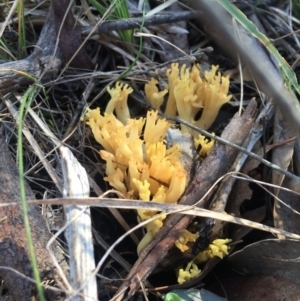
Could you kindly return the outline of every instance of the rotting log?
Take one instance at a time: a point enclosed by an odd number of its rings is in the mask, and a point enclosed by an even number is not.
[[[4,218],[0,223],[0,276],[4,281],[9,291],[15,300],[20,301],[26,301],[31,300],[33,284],[23,277],[13,271],[14,270],[24,275],[32,278],[32,272],[28,252],[27,242],[22,211],[20,206],[9,206],[0,208],[0,219]],[[57,277],[46,246],[51,236],[38,205],[28,205],[28,213],[33,241],[35,253],[42,281],[49,280],[53,280]],[[7,146],[4,137],[0,130],[0,203],[20,202],[19,176],[18,171]],[[63,256],[56,243],[52,247],[53,252],[63,271],[67,274],[67,264]],[[35,197],[29,186],[26,184],[26,195],[27,199],[34,199]],[[51,299],[56,301],[59,296],[55,292]]]

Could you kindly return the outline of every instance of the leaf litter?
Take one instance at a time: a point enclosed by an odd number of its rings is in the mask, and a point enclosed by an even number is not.
[[[287,114],[276,107],[275,119],[271,111],[267,111],[263,121],[256,119],[266,106],[272,103],[272,92],[263,89],[258,77],[253,79],[253,74],[225,52],[229,42],[222,40],[215,28],[202,24],[195,18],[202,1],[195,1],[194,11],[188,11],[185,1],[171,4],[154,1],[145,5],[140,1],[128,1],[130,19],[119,18],[115,9],[123,1],[99,2],[107,5],[103,19],[91,1],[77,1],[73,4],[67,1],[49,1],[24,1],[24,16],[27,46],[25,59],[20,58],[17,51],[18,21],[15,14],[5,19],[10,10],[10,6],[1,6],[1,14],[4,18],[2,40],[0,90],[4,99],[0,104],[0,127],[12,154],[16,158],[16,125],[13,114],[19,107],[20,100],[34,78],[39,87],[23,121],[24,132],[23,149],[25,168],[25,178],[39,202],[62,197],[63,182],[61,160],[56,143],[64,143],[88,173],[92,197],[128,197],[110,187],[104,179],[107,175],[107,167],[99,155],[100,146],[80,118],[84,116],[87,108],[99,107],[102,113],[109,102],[108,87],[112,88],[126,70],[130,70],[121,80],[134,90],[128,97],[128,110],[132,118],[145,117],[152,105],[145,97],[144,86],[154,77],[160,92],[169,87],[166,73],[172,63],[186,64],[188,68],[196,64],[200,65],[203,78],[213,65],[218,65],[222,74],[231,74],[229,93],[233,96],[229,103],[222,106],[215,121],[207,130],[211,133],[245,149],[280,167],[286,176],[247,155],[243,160],[236,156],[242,156],[243,152],[217,141],[211,153],[196,159],[194,153],[187,159],[190,170],[188,184],[179,203],[216,211],[215,219],[169,214],[163,225],[150,242],[151,246],[138,257],[136,251],[137,243],[144,237],[146,227],[142,227],[120,242],[97,272],[98,298],[110,300],[117,291],[123,290],[116,299],[121,300],[137,294],[142,298],[159,299],[168,291],[191,288],[200,291],[201,287],[230,300],[243,296],[243,300],[256,300],[263,295],[265,300],[282,300],[280,296],[292,299],[298,292],[298,240],[289,239],[281,230],[298,235],[298,215],[269,195],[268,190],[298,212],[298,195],[292,192],[299,192],[298,140],[292,141],[297,131],[291,128]],[[299,12],[288,3],[273,1],[234,1],[235,5],[270,39],[297,75],[299,67],[296,49],[299,45],[297,29]],[[136,210],[141,210],[137,204],[136,209],[97,208],[90,205],[94,237],[94,257],[96,266],[119,237],[138,224]],[[232,238],[228,256],[213,258],[199,265],[196,277],[178,285],[176,271],[187,266],[198,252],[204,251],[216,238]],[[218,220],[217,213],[224,213],[278,229],[277,239],[271,229],[265,232],[241,226]],[[64,223],[60,205],[45,204],[41,208],[53,234],[58,230],[56,226]],[[188,243],[188,251],[183,253],[172,247],[186,227],[199,238]],[[134,28],[133,43],[123,40],[117,31]],[[3,278],[1,295],[10,298],[13,288]],[[246,50],[258,58],[262,48],[254,43]],[[233,181],[238,171],[254,181]],[[62,234],[59,240],[65,256],[69,253],[65,238]],[[181,143],[176,136],[176,142],[189,149],[195,147],[185,137]],[[277,185],[278,189],[260,187],[255,180]],[[251,129],[261,132],[254,140],[245,139]],[[253,107],[246,115],[233,117],[240,107],[245,115],[247,104]],[[50,135],[37,121],[46,124],[57,141],[51,142]],[[54,284],[71,297],[71,290],[59,283]],[[167,106],[167,96],[161,96],[163,101],[160,107],[162,114]],[[205,109],[198,107],[195,121],[199,120]],[[171,127],[179,133],[178,117]],[[170,149],[175,142],[167,135],[167,144]],[[266,289],[267,285],[276,288],[276,293]],[[77,288],[79,294],[83,284],[79,282]],[[278,188],[289,187],[290,192]],[[107,31],[108,26],[119,26]],[[256,287],[250,291],[250,284]],[[213,276],[218,274],[218,282]],[[234,124],[235,117],[240,121]]]

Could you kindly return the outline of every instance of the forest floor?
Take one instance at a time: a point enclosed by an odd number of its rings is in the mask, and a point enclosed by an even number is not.
[[[300,115],[297,95],[300,91],[297,81],[299,69],[299,25],[300,7],[297,1],[263,0],[207,1],[116,0],[112,1],[87,0],[15,1],[0,3],[0,60],[0,300],[242,300],[298,300],[300,276],[299,260],[300,254],[299,196],[300,188]]]

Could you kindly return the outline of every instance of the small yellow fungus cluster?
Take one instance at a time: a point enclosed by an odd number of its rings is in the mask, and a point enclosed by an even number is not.
[[[206,71],[202,79],[200,75],[201,70],[199,65],[195,65],[190,69],[186,68],[186,65],[182,65],[179,70],[179,64],[175,62],[167,72],[169,90],[159,91],[157,87],[157,81],[153,78],[145,86],[145,94],[150,103],[158,110],[163,103],[164,97],[168,92],[168,98],[166,106],[165,114],[171,116],[179,115],[179,117],[202,129],[208,129],[215,120],[221,107],[231,99],[231,95],[228,95],[229,85],[229,77],[221,76],[220,72],[217,72],[219,66],[212,66],[211,71]],[[196,139],[198,134],[182,125],[182,131],[191,133]],[[200,118],[197,121],[197,115],[200,109],[203,110]]]
[[[181,234],[177,241],[175,243],[176,247],[182,251],[183,252],[187,251],[189,249],[188,244],[190,242],[195,242],[199,236],[199,233],[194,233],[196,234],[191,233],[190,231],[184,230]]]
[[[209,245],[207,249],[201,252],[196,256],[195,261],[196,263],[200,263],[205,262],[212,258],[217,257],[221,258],[222,259],[227,255],[230,248],[231,247],[227,245],[233,240],[229,239],[216,239]]]
[[[188,263],[185,269],[181,268],[180,268],[178,272],[178,276],[177,280],[179,284],[181,284],[189,280],[198,276],[201,272],[202,271],[198,269],[198,266],[191,261],[191,262]]]
[[[209,154],[213,148],[214,146],[214,140],[209,141],[206,137],[200,134],[197,136],[199,137],[194,139],[195,148],[198,149],[199,146],[201,146],[199,153],[200,157],[202,158]]]
[[[167,71],[167,75],[169,87],[168,90],[159,91],[157,85],[158,81],[153,78],[145,85],[145,93],[147,98],[154,108],[159,110],[164,101],[164,97],[168,92],[168,97],[166,105],[165,114],[171,116],[178,114],[180,118],[200,128],[205,130],[209,128],[215,120],[221,107],[231,99],[231,95],[228,95],[229,85],[229,77],[221,76],[220,72],[217,72],[219,66],[212,66],[212,70],[204,73],[204,79],[200,75],[201,70],[199,65],[195,65],[189,70],[184,64],[179,68],[178,63],[174,63]],[[183,133],[190,133],[194,138],[197,145],[201,144],[202,148],[201,155],[207,155],[214,145],[214,142],[209,142],[205,137],[200,135],[195,131],[187,127],[182,125],[181,129]],[[201,109],[202,111],[201,117],[197,118]]]
[[[108,104],[105,111],[108,114],[112,113],[115,111],[118,118],[121,122],[125,125],[130,118],[130,114],[129,109],[127,103],[128,99],[128,95],[133,92],[133,89],[127,86],[129,85],[124,85],[118,81],[115,88],[112,88],[108,87],[107,90],[111,97],[111,99]]]
[[[227,255],[230,248],[231,247],[227,244],[231,242],[231,239],[216,239],[209,245],[207,249],[199,253],[194,260],[188,263],[185,269],[181,268],[178,271],[178,277],[177,279],[180,284],[184,283],[184,282],[189,280],[198,276],[201,272],[198,267],[197,264],[206,262],[207,261],[215,257],[220,257],[218,258],[222,259]]]

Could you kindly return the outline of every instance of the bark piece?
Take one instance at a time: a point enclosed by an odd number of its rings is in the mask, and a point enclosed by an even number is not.
[[[27,242],[23,220],[21,206],[11,206],[9,207],[0,207],[0,216],[7,218],[0,223],[0,265],[11,268],[27,276],[32,277],[31,265],[29,260]],[[43,280],[50,279],[54,279],[54,267],[50,259],[46,246],[51,236],[39,209],[38,205],[28,205],[28,212],[35,252],[38,264],[39,271]],[[3,136],[0,132],[0,203],[20,202],[19,177],[17,169],[6,144]],[[21,301],[30,300],[33,285],[24,278],[11,271],[0,268],[0,276],[5,282],[15,300]],[[53,244],[53,250],[64,271],[66,271],[67,265],[56,244]],[[26,195],[28,199],[34,199],[35,197],[28,185],[26,185]]]
[[[155,236],[152,242],[143,250],[134,266],[116,294],[116,300],[124,300],[134,295],[140,286],[140,283],[146,279],[156,266],[164,257],[180,235],[183,230],[189,225],[194,216],[183,216],[178,214],[174,214],[165,221],[164,226]],[[204,207],[209,199],[207,198],[202,199],[205,194],[211,187],[219,177],[225,173],[232,163],[237,154],[236,150],[228,146],[217,143],[212,151],[197,171],[195,177],[182,198],[179,204],[189,205],[193,205],[197,203],[197,207]],[[252,125],[256,111],[256,101],[252,100],[241,117],[237,113],[222,133],[222,138],[227,140],[236,144],[241,145],[248,134]]]
[[[273,143],[278,144],[290,139],[294,137],[295,133],[290,127],[287,122],[283,118],[281,111],[277,108],[275,115],[274,126],[274,134]],[[278,147],[275,147],[272,153],[272,162],[277,165],[281,167],[282,169],[287,170],[290,164],[293,157],[295,141],[290,142],[285,144]],[[284,175],[274,170],[272,172],[272,182],[274,185],[281,186],[284,179]],[[279,190],[279,188],[274,189],[274,194],[277,195]],[[276,213],[276,203],[274,207]]]
[[[274,206],[273,210],[274,218],[274,224],[276,228],[285,230],[300,234],[300,221],[299,217],[300,207],[300,196],[291,192],[283,190],[279,190],[278,197],[282,202],[276,199],[274,201]],[[285,188],[291,189],[291,185],[293,182],[288,178],[286,176],[281,186]],[[285,235],[278,234],[277,237],[281,239],[285,238]]]

